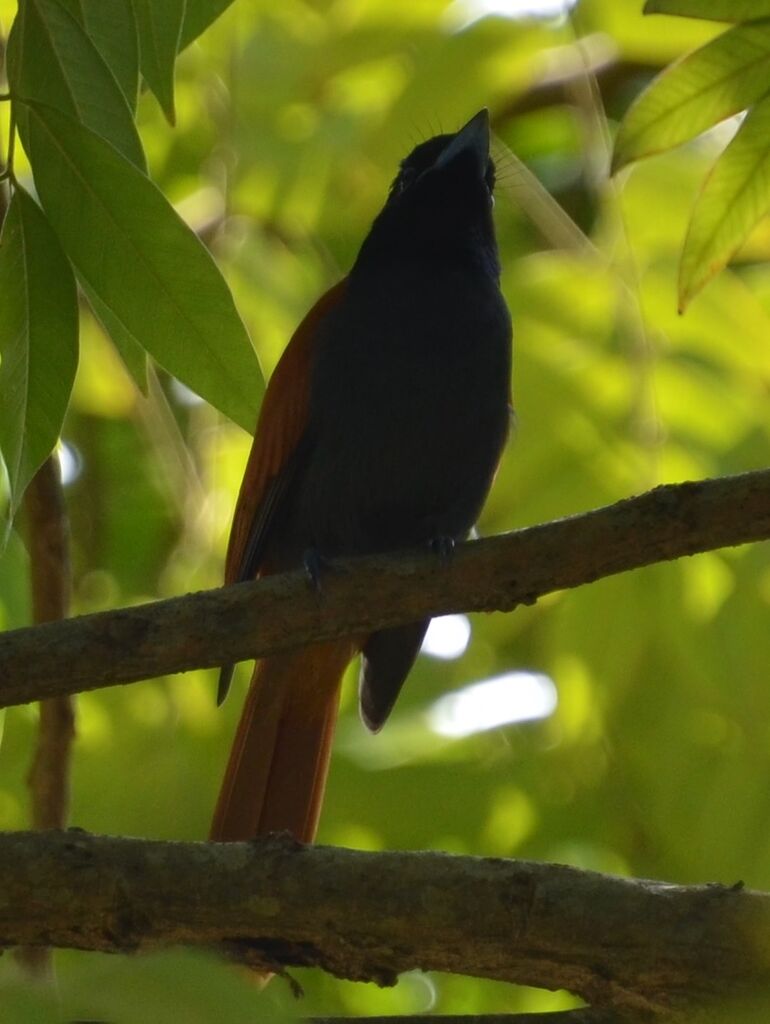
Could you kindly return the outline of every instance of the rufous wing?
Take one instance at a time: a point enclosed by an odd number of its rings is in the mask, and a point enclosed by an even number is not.
[[[309,311],[294,333],[272,375],[262,403],[255,434],[236,505],[228,546],[225,569],[225,583],[229,584],[260,575],[264,569],[264,549],[270,526],[280,504],[274,494],[303,436],[307,425],[313,355],[320,323],[342,301],[347,279],[342,279],[322,296]],[[257,537],[262,537],[262,544],[254,544]]]

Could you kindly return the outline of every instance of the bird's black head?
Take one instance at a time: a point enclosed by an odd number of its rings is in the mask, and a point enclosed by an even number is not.
[[[477,266],[498,277],[499,268],[492,216],[495,168],[489,153],[489,114],[484,108],[456,133],[438,135],[418,145],[402,162],[383,209],[376,219],[363,245],[355,269],[395,261],[401,262],[428,257],[439,265]]]

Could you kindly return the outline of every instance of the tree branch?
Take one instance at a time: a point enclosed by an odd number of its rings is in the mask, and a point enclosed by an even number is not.
[[[399,972],[417,968],[490,978],[551,989],[566,988],[593,1005],[629,1013],[664,1013],[719,999],[739,998],[770,985],[767,936],[770,932],[770,895],[719,886],[686,887],[619,878],[557,865],[430,853],[368,852],[301,845],[286,837],[272,836],[253,843],[176,843],[94,836],[75,830],[67,832],[0,834],[0,945],[47,945],[113,952],[147,950],[173,944],[226,947],[235,958],[270,971],[293,965],[316,966],[342,978],[392,984]]]
[[[660,561],[770,537],[770,469],[719,479],[658,487],[642,495],[594,511],[459,546],[448,565],[425,554],[402,554],[341,561],[326,576],[320,598],[299,572],[128,608],[0,634],[0,707],[263,655],[347,634],[365,634],[375,629],[455,611],[507,611],[554,591],[577,587],[598,579]]]

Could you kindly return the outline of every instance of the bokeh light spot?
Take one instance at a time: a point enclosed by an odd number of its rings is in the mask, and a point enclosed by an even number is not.
[[[554,712],[558,702],[556,687],[550,677],[538,672],[516,671],[470,685],[458,691],[445,695],[435,702],[429,712],[430,727],[439,735],[456,738],[464,737],[503,725],[546,718]]]
[[[460,614],[451,614],[434,618],[431,622],[422,644],[421,651],[432,657],[445,660],[451,660],[459,658],[467,649],[471,635],[471,625],[467,616]]]
[[[66,442],[61,442],[57,450],[59,461],[62,485],[67,486],[77,480],[82,471],[82,458],[79,451],[71,444]]]

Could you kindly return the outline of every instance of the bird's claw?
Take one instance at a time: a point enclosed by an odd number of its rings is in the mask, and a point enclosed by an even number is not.
[[[312,589],[319,595],[322,591],[321,579],[324,572],[330,569],[330,563],[319,552],[316,548],[308,548],[303,555],[303,567],[307,578]]]
[[[448,562],[453,554],[455,546],[455,541],[453,537],[446,535],[440,535],[431,539],[429,543],[430,550],[443,562]]]

